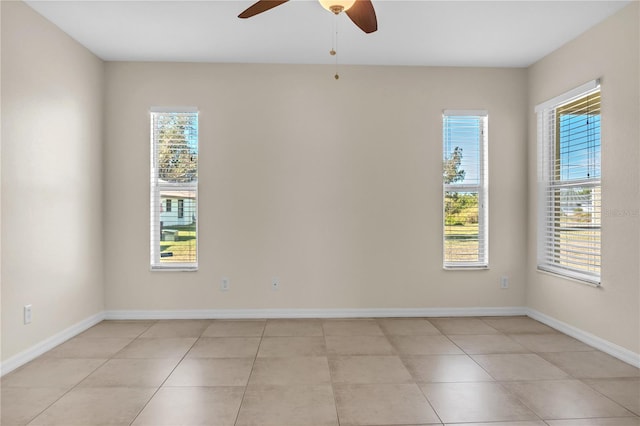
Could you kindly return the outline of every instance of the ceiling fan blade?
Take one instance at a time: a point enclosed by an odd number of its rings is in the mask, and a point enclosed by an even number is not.
[[[362,30],[366,33],[371,33],[377,31],[377,20],[375,11],[373,5],[370,0],[356,0],[353,6],[345,12],[354,23]]]
[[[241,18],[248,18],[264,12],[280,5],[287,2],[289,0],[259,0],[240,14],[238,17]]]

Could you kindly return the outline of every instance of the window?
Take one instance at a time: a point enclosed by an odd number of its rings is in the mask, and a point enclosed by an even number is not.
[[[151,262],[151,270],[197,270],[197,237],[198,149],[198,113],[194,108],[164,109],[153,108],[151,112],[151,224],[150,228]],[[178,199],[178,210],[172,209],[173,199]]]
[[[598,81],[593,81],[540,105],[536,109],[538,120],[539,170],[538,255],[538,269],[599,285],[601,262],[601,171],[600,90]]]
[[[443,116],[443,262],[445,268],[486,268],[488,264],[488,229],[487,150],[488,116],[486,111],[457,111],[445,110]]]

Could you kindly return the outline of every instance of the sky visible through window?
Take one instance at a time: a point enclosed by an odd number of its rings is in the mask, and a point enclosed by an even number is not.
[[[187,144],[188,148],[191,153],[198,154],[198,133],[199,129],[198,128],[199,124],[197,120],[192,120],[189,126],[185,126],[184,134]]]
[[[601,149],[600,114],[561,114],[559,119],[560,151],[560,180],[570,180],[596,178],[600,178],[600,157]]]
[[[466,116],[451,116],[446,118],[449,124],[446,126],[445,147],[445,156],[450,157],[456,147],[462,148],[462,157],[460,169],[465,171],[465,175],[464,179],[455,183],[477,185],[480,181],[480,172],[479,168],[480,162],[480,148],[482,117]]]

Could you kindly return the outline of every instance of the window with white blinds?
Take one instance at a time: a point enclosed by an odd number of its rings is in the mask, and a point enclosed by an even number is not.
[[[196,270],[198,264],[197,253],[198,231],[197,219],[198,185],[198,111],[194,108],[152,108],[151,113],[151,131],[150,220],[151,270]]]
[[[600,88],[597,79],[542,104],[537,107],[539,158],[538,269],[599,285],[601,268],[601,224],[602,202],[601,173]]]
[[[445,110],[443,116],[443,267],[448,268],[488,268],[488,184],[487,153],[488,119],[487,111],[465,110],[461,111]]]

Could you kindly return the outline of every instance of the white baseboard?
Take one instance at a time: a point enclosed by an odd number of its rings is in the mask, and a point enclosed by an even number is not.
[[[526,315],[549,326],[582,342],[625,362],[640,369],[640,354],[634,352],[594,335],[556,319],[531,308],[526,308]]]
[[[59,345],[72,338],[105,319],[105,312],[101,312],[79,322],[56,334],[6,360],[0,364],[0,376],[3,376]]]
[[[267,318],[356,318],[379,317],[452,317],[475,316],[509,316],[526,315],[526,309],[522,307],[475,307],[471,308],[408,308],[388,309],[384,308],[362,309],[227,309],[205,310],[121,310],[107,311],[105,319],[114,320],[155,319],[244,319]]]

